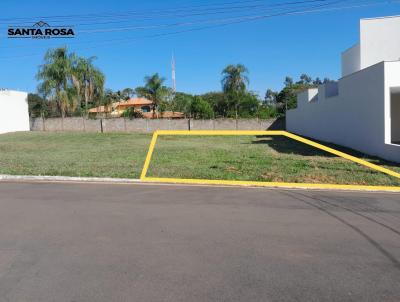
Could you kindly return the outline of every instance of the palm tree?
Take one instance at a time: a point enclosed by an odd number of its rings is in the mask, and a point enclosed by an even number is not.
[[[72,80],[78,95],[85,100],[85,108],[86,116],[88,113],[88,102],[93,103],[94,98],[101,99],[103,95],[105,78],[102,72],[97,68],[93,65],[93,61],[97,58],[96,57],[84,58],[80,57],[75,59],[74,65],[72,69]]]
[[[101,104],[99,104],[104,106],[105,114],[106,118],[108,114],[108,112],[113,103],[118,102],[121,100],[120,94],[119,90],[118,92],[114,92],[110,89],[106,89],[106,90],[102,98],[101,99]]]
[[[235,111],[236,119],[238,118],[238,108],[240,101],[241,96],[246,92],[247,87],[249,80],[247,76],[249,70],[245,66],[241,64],[235,65],[229,65],[223,69],[222,74],[223,77],[221,82],[222,84],[223,91],[227,98],[233,103],[235,107]]]
[[[123,89],[121,93],[124,100],[127,100],[133,97],[136,93],[134,89],[130,88],[126,88],[124,89]]]
[[[151,76],[146,76],[144,80],[146,86],[136,88],[136,92],[138,96],[145,97],[153,102],[152,107],[153,114],[153,118],[154,118],[156,110],[162,100],[164,100],[167,95],[169,91],[167,87],[163,86],[164,81],[165,83],[165,78],[160,77],[158,73]]]
[[[39,67],[38,73],[36,76],[37,79],[42,81],[39,85],[38,90],[44,95],[49,98],[55,100],[62,117],[63,119],[71,104],[69,97],[72,93],[69,87],[72,65],[74,54],[69,54],[66,47],[61,47],[54,49],[49,49],[46,53],[44,59],[45,63]]]

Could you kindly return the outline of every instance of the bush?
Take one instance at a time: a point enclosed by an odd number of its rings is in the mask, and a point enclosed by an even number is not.
[[[139,111],[137,111],[132,107],[130,107],[123,112],[121,116],[125,118],[133,119],[134,118],[143,118],[143,114]]]
[[[278,116],[278,113],[276,107],[272,106],[261,106],[258,112],[258,117],[261,119],[266,119],[273,118]]]
[[[199,96],[195,96],[192,101],[190,105],[190,112],[192,117],[193,115],[193,118],[200,119],[208,119],[212,118],[214,114],[212,108],[209,103],[204,100],[200,97]]]

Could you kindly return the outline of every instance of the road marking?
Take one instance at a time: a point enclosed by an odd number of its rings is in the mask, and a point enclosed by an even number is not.
[[[145,178],[147,173],[152,156],[155,146],[158,136],[157,130],[155,133],[154,131],[152,138],[148,151],[145,161],[140,178],[141,180]]]

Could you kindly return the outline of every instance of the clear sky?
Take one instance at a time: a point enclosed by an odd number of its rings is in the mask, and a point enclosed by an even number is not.
[[[336,79],[340,77],[340,53],[358,41],[360,18],[400,14],[400,3],[395,1],[363,0],[309,0],[303,1],[297,0],[192,0],[120,1],[101,0],[93,1],[72,0],[66,1],[50,1],[2,0],[0,16],[0,87],[34,92],[38,84],[35,77],[38,67],[42,62],[45,51],[50,47],[67,45],[71,51],[84,56],[97,56],[96,64],[106,74],[106,86],[114,90],[142,85],[144,76],[157,72],[167,79],[166,84],[171,86],[171,54],[175,54],[176,64],[177,90],[192,93],[220,90],[221,70],[228,64],[242,63],[249,68],[250,89],[263,96],[267,88],[280,89],[286,75],[296,78],[303,72],[315,77]],[[35,40],[7,38],[7,27],[11,25],[30,25],[41,20],[53,25],[73,25],[76,32],[76,39]]]

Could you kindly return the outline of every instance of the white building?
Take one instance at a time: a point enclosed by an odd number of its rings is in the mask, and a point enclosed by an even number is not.
[[[365,19],[360,20],[360,42],[342,53],[342,78],[335,82],[325,84],[318,87],[304,91],[297,96],[297,109],[287,110],[286,125],[288,131],[323,141],[345,146],[362,152],[400,163],[400,16]]]
[[[0,89],[0,134],[9,132],[22,131],[30,131],[29,115],[27,98],[28,94],[24,92],[5,90]]]

